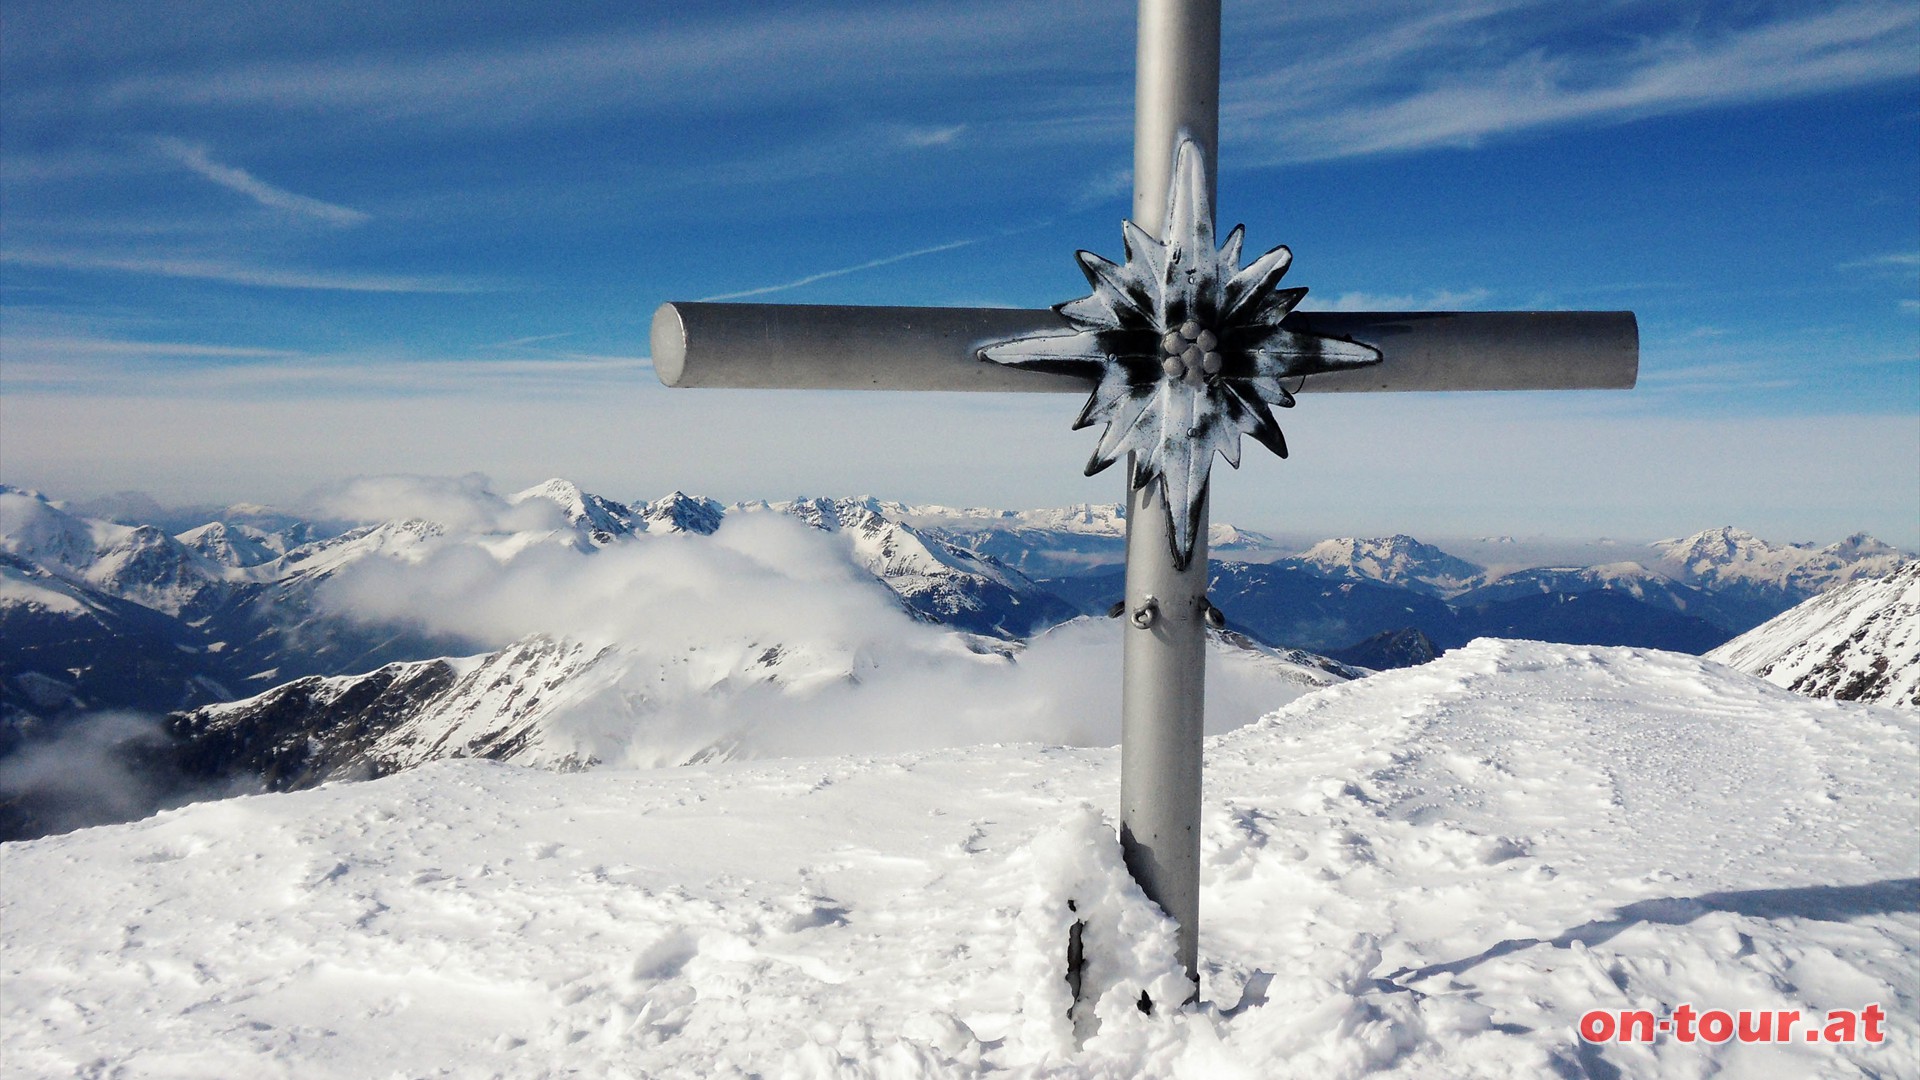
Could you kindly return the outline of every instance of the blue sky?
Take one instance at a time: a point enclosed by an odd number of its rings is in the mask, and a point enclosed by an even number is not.
[[[173,501],[288,500],[352,474],[483,472],[505,491],[559,474],[620,499],[684,489],[725,499],[861,492],[916,501],[1031,506],[1118,499],[1120,479],[1079,475],[1095,434],[1067,430],[1079,402],[1044,396],[665,391],[646,362],[647,319],[659,301],[734,295],[770,302],[1044,306],[1083,294],[1074,249],[1118,255],[1129,186],[1133,29],[1131,5],[1032,1],[955,4],[131,4],[9,0],[0,23],[0,478],[67,497],[139,488]],[[1920,548],[1920,5],[1912,3],[1384,3],[1227,5],[1219,208],[1259,249],[1286,242],[1310,308],[1633,308],[1643,334],[1642,386],[1631,393],[1307,397],[1283,419],[1294,457],[1216,470],[1216,518],[1287,531],[1660,537],[1726,522],[1782,540],[1832,540],[1857,529]]]

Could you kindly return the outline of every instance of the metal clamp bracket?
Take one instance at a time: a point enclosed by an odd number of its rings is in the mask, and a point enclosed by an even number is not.
[[[1223,612],[1211,602],[1210,598],[1202,597],[1200,601],[1202,618],[1208,627],[1218,630],[1224,630],[1226,626],[1226,618]]]
[[[1158,600],[1152,596],[1147,596],[1139,607],[1132,612],[1130,620],[1135,627],[1141,629],[1148,629],[1158,620],[1159,614]]]

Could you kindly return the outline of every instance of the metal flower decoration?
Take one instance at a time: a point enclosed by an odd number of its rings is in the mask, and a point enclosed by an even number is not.
[[[1127,453],[1134,453],[1131,486],[1137,490],[1158,479],[1170,521],[1174,563],[1183,569],[1191,559],[1214,452],[1238,468],[1241,433],[1249,434],[1284,459],[1288,448],[1269,406],[1293,407],[1294,399],[1281,380],[1380,362],[1379,351],[1362,344],[1283,329],[1282,322],[1306,294],[1306,288],[1275,289],[1290,263],[1291,252],[1282,245],[1241,267],[1244,226],[1236,226],[1217,249],[1203,158],[1194,142],[1183,139],[1177,150],[1163,237],[1153,238],[1131,221],[1123,222],[1127,261],[1120,265],[1083,249],[1076,256],[1093,290],[1090,295],[1054,307],[1072,327],[1065,332],[1030,335],[984,347],[979,356],[997,363],[1067,371],[1095,370],[1098,384],[1073,427],[1077,430],[1105,420],[1107,426],[1086,468],[1087,475],[1099,473]]]

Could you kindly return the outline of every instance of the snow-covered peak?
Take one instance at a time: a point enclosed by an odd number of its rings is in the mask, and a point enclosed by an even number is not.
[[[181,543],[155,526],[143,525],[130,528],[113,542],[99,549],[86,575],[88,581],[112,593],[176,616],[204,603],[210,594],[219,592],[230,574],[228,569]]]
[[[535,500],[544,500],[559,507],[570,525],[584,532],[593,545],[604,546],[621,537],[634,533],[634,515],[632,509],[620,503],[584,491],[571,481],[555,478],[508,496],[507,501],[516,506]]]
[[[1704,530],[1683,538],[1674,538],[1657,541],[1651,546],[1667,559],[1681,566],[1690,574],[1705,575],[1727,567],[1768,565],[1778,561],[1782,551],[1789,550],[1769,543],[1743,530],[1730,526]]]
[[[892,519],[882,512],[884,506],[869,496],[837,499],[817,498],[774,504],[773,508],[824,532],[845,534],[851,539],[856,559],[883,579],[910,575],[924,576],[955,572],[981,574],[1006,582],[1006,568],[987,562],[969,550],[923,534],[920,530]]]
[[[15,489],[0,490],[0,549],[45,566],[58,567],[81,573],[91,566],[99,548],[117,542],[133,530],[129,527],[82,518],[56,507],[38,494]]]
[[[1857,562],[1871,559],[1876,560],[1891,558],[1902,561],[1905,556],[1900,550],[1863,532],[1858,532],[1824,548],[1823,552],[1849,562]]]
[[[228,580],[229,570],[151,525],[130,526],[76,516],[37,497],[10,490],[0,494],[0,549],[41,567],[175,616],[209,602]]]
[[[1884,578],[1855,580],[1807,601],[1706,654],[1709,658],[1811,696],[1920,707],[1920,561],[1911,561]]]
[[[829,532],[837,532],[843,529],[866,527],[877,521],[884,521],[883,505],[870,496],[838,497],[798,497],[792,500],[763,504],[766,509],[796,518],[814,528]]]
[[[281,536],[248,526],[215,521],[179,534],[174,538],[193,551],[215,563],[232,568],[246,568],[270,562],[285,554]]]
[[[935,529],[907,524],[897,518],[898,504],[887,504],[866,496],[840,499],[818,498],[740,507],[743,512],[784,512],[816,529],[844,538],[853,560],[893,590],[907,607],[925,617],[977,633],[1016,638],[1071,616],[1071,607],[1044,590],[1018,570]]]
[[[1675,568],[1676,576],[1690,584],[1716,586],[1736,584],[1777,588],[1805,597],[1854,578],[1882,576],[1892,572],[1908,555],[1861,532],[1837,543],[1818,548],[1811,544],[1776,545],[1739,529],[1727,526],[1699,532],[1683,538],[1656,541],[1652,546]]]
[[[689,495],[678,489],[663,498],[636,505],[633,510],[640,528],[649,533],[690,533],[710,536],[721,526],[727,509],[715,500]]]
[[[340,535],[301,546],[287,553],[280,564],[287,572],[311,576],[329,573],[350,562],[373,556],[416,559],[423,555],[428,544],[435,539],[447,535],[447,527],[439,523],[422,519],[408,519],[358,527]]]
[[[1483,568],[1405,534],[1377,538],[1333,538],[1319,542],[1297,557],[1299,561],[1330,576],[1415,587],[1423,586],[1442,595],[1457,593],[1472,586],[1484,573]]]

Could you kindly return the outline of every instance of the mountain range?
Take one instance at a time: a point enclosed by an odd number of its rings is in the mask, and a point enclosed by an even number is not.
[[[849,686],[872,698],[913,677],[943,693],[1019,711],[1002,668],[1045,673],[1047,693],[1086,695],[1103,652],[1086,646],[1091,624],[1122,593],[1123,507],[1006,511],[906,505],[867,497],[722,504],[682,493],[624,504],[558,480],[425,517],[342,523],[243,504],[181,531],[83,516],[33,492],[0,488],[0,763],[20,749],[55,743],[76,719],[108,710],[163,715],[164,754],[141,745],[157,791],[239,779],[277,790],[393,771],[445,756],[485,756],[565,769],[609,761],[664,765],[758,755],[802,736],[742,727],[736,704],[776,695],[788,710],[847,711]],[[1703,652],[1833,586],[1891,571],[1904,554],[1862,535],[1825,547],[1772,544],[1731,528],[1653,544],[1656,562],[1528,568],[1497,574],[1408,536],[1328,539],[1291,554],[1262,534],[1215,524],[1211,596],[1229,620],[1213,647],[1214,662],[1282,696],[1431,658],[1483,636]],[[32,815],[16,800],[1,807],[8,836],[33,832]]]

